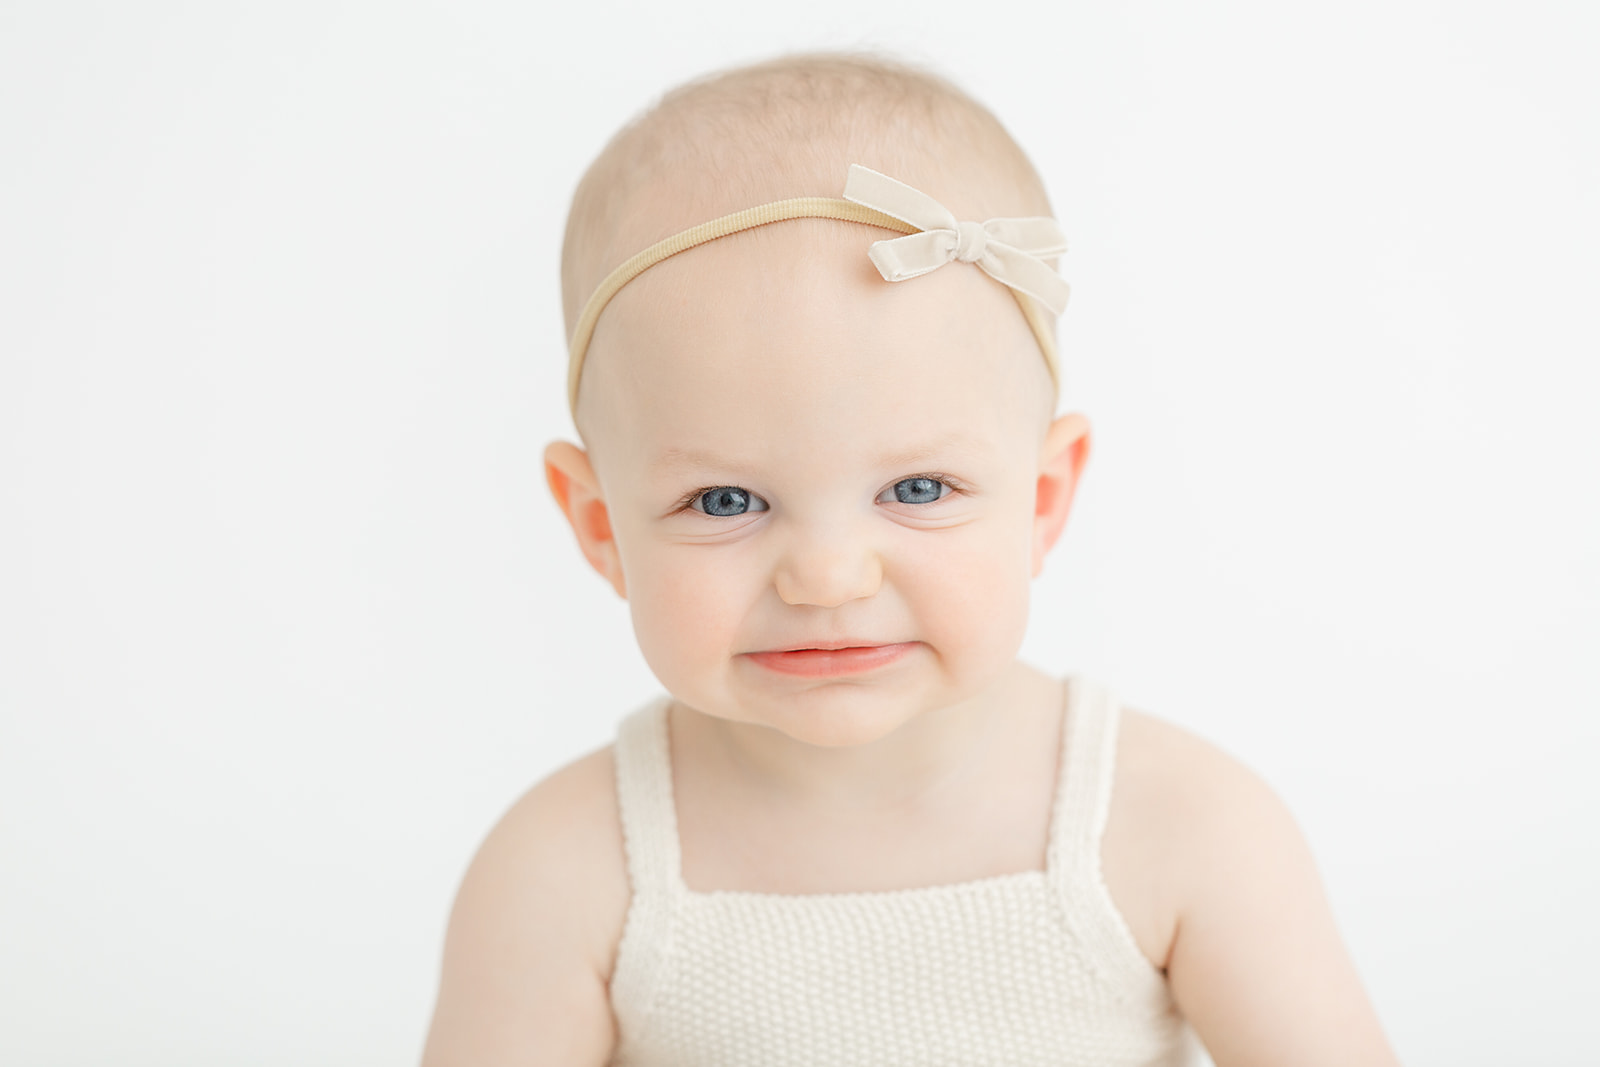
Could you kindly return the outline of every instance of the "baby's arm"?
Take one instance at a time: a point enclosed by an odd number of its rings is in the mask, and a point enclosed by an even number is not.
[[[615,1028],[607,994],[607,981],[629,900],[610,750],[604,750],[576,762],[537,785],[508,811],[481,846],[460,887],[447,931],[439,996],[423,1056],[423,1067],[519,1065],[603,1065],[611,1058]]]
[[[1117,791],[1107,832],[1106,877],[1114,897],[1128,896],[1135,910],[1129,922],[1158,915],[1165,934],[1167,973],[1174,997],[1219,1067],[1270,1065],[1392,1067],[1397,1063],[1340,938],[1310,851],[1285,806],[1259,778],[1209,744],[1155,720],[1132,713],[1125,721]],[[1159,890],[1134,889],[1138,865],[1149,875],[1155,863]]]

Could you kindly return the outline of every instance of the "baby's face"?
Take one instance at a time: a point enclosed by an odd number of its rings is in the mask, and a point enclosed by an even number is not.
[[[819,745],[858,745],[885,735],[919,713],[977,696],[1012,663],[1025,630],[1030,582],[1042,555],[1034,494],[1050,410],[1050,381],[1038,348],[1009,292],[967,264],[954,263],[922,278],[890,285],[876,276],[865,251],[879,231],[818,220],[785,224],[707,244],[665,262],[630,283],[603,315],[584,374],[579,413],[609,517],[637,639],[653,672],[676,699],[711,716],[775,727],[796,739]]]

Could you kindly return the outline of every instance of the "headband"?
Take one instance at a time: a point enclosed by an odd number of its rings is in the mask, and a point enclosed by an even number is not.
[[[1066,251],[1065,237],[1054,219],[1046,217],[1000,218],[981,223],[958,220],[949,210],[920,191],[870,169],[851,164],[842,198],[798,198],[773,202],[714,219],[653,244],[621,264],[602,281],[580,314],[569,348],[568,396],[574,414],[584,360],[599,316],[616,293],[645,270],[674,255],[710,241],[756,227],[797,218],[826,218],[875,226],[904,235],[872,243],[868,255],[884,280],[895,282],[921,276],[953,261],[972,263],[1010,289],[1039,344],[1054,385],[1059,389],[1058,360],[1050,320],[1040,306],[1057,316],[1065,309],[1070,287],[1044,259]]]

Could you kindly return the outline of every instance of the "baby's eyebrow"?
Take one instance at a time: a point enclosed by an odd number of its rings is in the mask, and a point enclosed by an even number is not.
[[[892,469],[909,467],[932,459],[955,455],[967,456],[988,451],[988,443],[963,431],[953,431],[932,440],[916,444],[881,456],[878,461],[879,466]]]
[[[876,467],[892,470],[906,469],[933,459],[954,455],[968,456],[989,451],[990,446],[984,440],[962,431],[956,431],[880,455]],[[652,465],[654,472],[667,474],[699,470],[710,470],[736,477],[753,475],[759,472],[759,466],[722,454],[694,448],[672,447],[662,450]]]
[[[687,471],[712,469],[737,475],[752,473],[752,467],[723,455],[701,450],[672,447],[662,450],[652,465],[652,469],[659,473],[672,473]]]

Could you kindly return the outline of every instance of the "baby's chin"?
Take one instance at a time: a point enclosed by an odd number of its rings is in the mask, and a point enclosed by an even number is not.
[[[842,750],[866,747],[885,740],[898,732],[917,716],[915,711],[903,710],[897,715],[876,714],[846,707],[813,706],[803,711],[786,716],[771,725],[791,741],[814,748]]]
[[[755,719],[744,717],[736,719],[712,715],[724,729],[731,728],[735,731],[760,730],[773,732],[798,745],[813,749],[844,750],[864,748],[889,739],[916,717],[914,712],[891,717],[834,709],[812,709],[805,712]]]
[[[774,733],[809,748],[841,750],[867,747],[891,739],[903,730],[931,724],[949,710],[969,703],[977,691],[988,688],[977,679],[969,679],[967,685],[951,685],[947,678],[942,685],[901,685],[835,680],[797,687],[778,694],[729,694],[697,700],[677,698],[676,703],[715,722],[715,728],[736,735],[756,731],[769,742]],[[1013,661],[988,681],[991,686],[1002,681],[1016,665]]]

